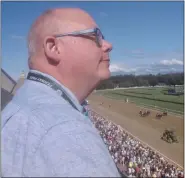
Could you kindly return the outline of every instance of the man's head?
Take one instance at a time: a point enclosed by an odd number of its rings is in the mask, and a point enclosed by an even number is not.
[[[100,81],[106,79],[110,77],[109,64],[109,53],[112,48],[111,44],[104,40],[99,30],[97,25],[90,15],[84,11],[80,9],[74,8],[57,9],[49,10],[40,16],[35,22],[32,26],[28,37],[29,61],[29,65],[31,69],[35,69],[53,76],[67,87],[76,95],[80,102],[86,97],[90,94]]]

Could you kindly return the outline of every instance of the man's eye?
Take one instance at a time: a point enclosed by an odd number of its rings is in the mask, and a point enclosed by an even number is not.
[[[96,34],[93,33],[89,35],[93,36],[91,37],[96,37]]]

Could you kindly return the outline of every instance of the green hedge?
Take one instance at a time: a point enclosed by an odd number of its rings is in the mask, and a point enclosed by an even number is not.
[[[149,95],[153,95],[150,93],[139,92],[129,91],[124,91],[124,93],[129,93],[140,94]]]
[[[172,101],[160,99],[156,99],[142,96],[131,95],[125,94],[121,93],[123,94],[115,92],[111,92],[112,94],[121,95],[119,96],[123,95],[121,96],[127,96],[139,98],[151,100],[156,101],[169,102],[176,104],[180,104],[181,105],[185,103],[174,101]]]

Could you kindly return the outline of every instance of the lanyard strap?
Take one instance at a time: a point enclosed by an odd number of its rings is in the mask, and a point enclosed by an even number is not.
[[[32,73],[34,72],[29,72],[27,76],[27,79],[30,80],[37,82],[43,83],[44,84],[51,88],[58,93],[59,93],[61,97],[65,99],[74,109],[78,110],[74,103],[73,103],[69,97],[60,85],[54,81],[45,76],[41,75],[43,74]]]

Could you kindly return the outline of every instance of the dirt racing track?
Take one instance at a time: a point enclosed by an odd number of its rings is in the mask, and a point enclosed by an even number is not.
[[[136,106],[134,103],[126,103],[122,101],[108,98],[104,97],[104,96],[93,93],[93,94],[89,96],[88,100],[90,105],[96,112],[117,124],[121,126],[139,139],[146,143],[153,148],[182,167],[184,167],[184,153],[183,155],[184,149],[184,131],[183,133],[184,127],[183,118],[178,116],[172,115],[168,115],[163,117],[159,120],[155,118],[157,111],[151,110],[151,115],[142,118],[139,114],[141,107]],[[164,141],[160,139],[163,132],[166,128],[171,128],[175,130],[179,141],[179,143],[175,143],[171,144]]]

